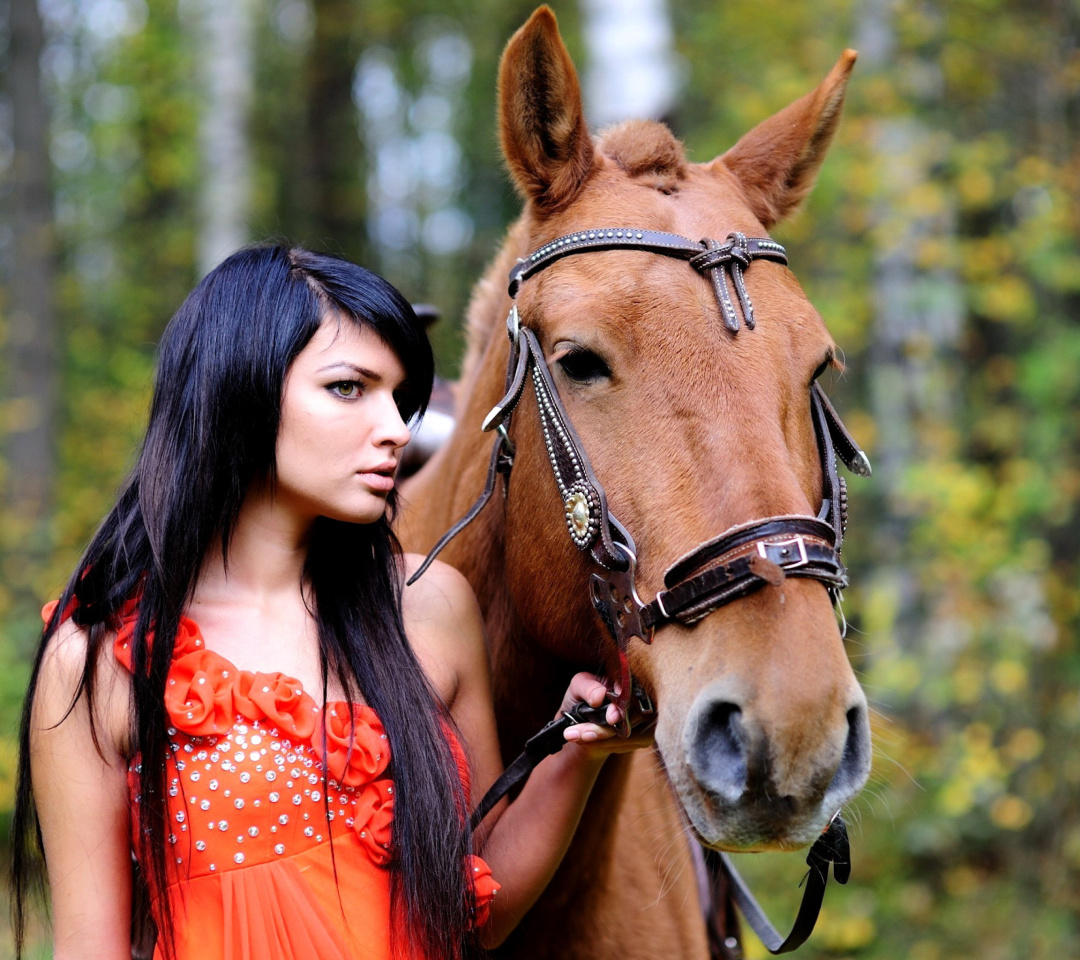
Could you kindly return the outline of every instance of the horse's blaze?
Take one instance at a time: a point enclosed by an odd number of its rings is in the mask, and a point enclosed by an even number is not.
[[[820,505],[821,467],[807,400],[807,385],[833,351],[832,339],[791,273],[779,264],[755,262],[744,276],[758,322],[736,334],[725,329],[708,282],[685,264],[641,252],[616,251],[567,257],[523,287],[516,308],[549,356],[571,343],[602,358],[608,374],[583,383],[554,372],[562,399],[614,512],[638,542],[638,591],[648,601],[662,585],[663,572],[677,557],[737,523],[784,514],[816,514]],[[594,141],[587,133],[576,74],[548,9],[542,7],[509,42],[499,71],[500,131],[504,154],[526,208],[472,300],[456,431],[446,447],[412,482],[401,535],[410,548],[426,552],[483,488],[490,439],[478,427],[505,391],[507,272],[516,259],[560,236],[583,229],[633,227],[722,240],[733,231],[761,237],[808,193],[835,129],[854,55],[847,51],[819,87],[746,135],[726,154],[707,164],[689,164],[671,132],[657,123],[629,123]],[[658,707],[657,744],[675,795],[695,833],[705,844],[730,849],[784,848],[809,843],[866,780],[871,752],[866,705],[845,654],[827,592],[821,584],[789,577],[715,611],[691,628],[671,624],[657,631],[653,644],[630,643],[631,667]],[[499,732],[508,757],[551,715],[572,671],[610,663],[613,644],[588,600],[592,561],[570,539],[590,536],[586,505],[560,496],[552,477],[533,399],[527,390],[509,428],[516,450],[512,481],[442,555],[466,574],[478,594],[488,631]],[[604,954],[635,960],[666,954],[653,935],[659,930],[687,945],[681,956],[707,957],[688,854],[669,793],[656,789],[654,759],[643,754],[609,759],[558,876],[506,946],[516,956],[590,957],[600,937]],[[620,833],[642,838],[640,851],[619,844]],[[657,849],[674,859],[659,873]]]

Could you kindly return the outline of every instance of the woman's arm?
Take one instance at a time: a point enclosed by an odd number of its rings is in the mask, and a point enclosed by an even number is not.
[[[476,844],[502,888],[491,905],[490,917],[481,933],[486,947],[501,944],[547,886],[566,852],[598,773],[607,755],[639,748],[652,742],[650,735],[620,741],[610,729],[584,723],[567,730],[568,744],[561,752],[542,761],[512,804],[500,803],[477,832]],[[422,594],[406,595],[406,623],[409,635],[422,634],[420,655],[442,689],[452,672],[451,714],[467,742],[473,767],[473,805],[502,772],[492,704],[489,667],[480,612],[469,584],[458,572],[443,564],[434,564],[419,583],[430,578]],[[578,674],[572,681],[563,706],[582,699],[597,707],[604,702],[605,685],[585,674]],[[618,709],[609,705],[609,722],[618,721]]]
[[[44,847],[51,896],[55,960],[130,960],[131,868],[127,766],[121,747],[126,734],[129,682],[111,656],[103,656],[95,674],[95,725],[101,752],[93,741],[86,696],[71,704],[80,681],[87,648],[86,633],[68,620],[51,641],[41,666],[31,717],[30,746],[33,791]]]

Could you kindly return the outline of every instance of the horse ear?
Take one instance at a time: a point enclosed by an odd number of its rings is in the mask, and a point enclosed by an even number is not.
[[[811,190],[839,121],[847,83],[857,55],[855,50],[846,49],[828,75],[814,91],[797,100],[744,135],[733,147],[714,162],[723,164],[740,182],[752,211],[767,229],[791,214]]]
[[[528,21],[510,40],[501,59],[499,75],[499,120],[502,148],[516,186],[524,197],[549,210],[563,206],[575,195],[589,174],[595,161],[593,145],[585,121],[578,77],[568,52],[559,34],[555,17],[547,5],[536,10]]]

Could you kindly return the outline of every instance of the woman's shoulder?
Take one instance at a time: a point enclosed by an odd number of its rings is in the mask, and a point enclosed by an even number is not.
[[[457,672],[473,672],[481,662],[486,662],[482,615],[475,595],[467,579],[456,568],[436,560],[413,585],[403,590],[402,610],[405,627],[411,643],[423,658],[455,663]],[[405,554],[405,577],[412,576],[424,558],[419,555]]]
[[[86,678],[92,673],[95,708],[95,724],[105,740],[111,743],[122,753],[126,730],[126,705],[131,680],[112,654],[111,637],[95,649],[91,642],[89,631],[69,618],[62,621],[48,638],[38,670],[34,702],[35,727],[50,728],[60,724],[71,715],[85,716]],[[95,661],[87,667],[91,656]]]
[[[406,619],[432,620],[446,625],[463,617],[480,616],[475,594],[469,582],[460,571],[446,563],[436,559],[417,581],[403,590],[403,612]],[[422,555],[406,553],[404,557],[406,579],[412,576],[420,566],[424,559]]]

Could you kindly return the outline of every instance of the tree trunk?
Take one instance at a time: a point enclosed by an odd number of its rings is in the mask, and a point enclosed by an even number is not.
[[[248,128],[253,85],[253,17],[256,0],[230,0],[226,3],[203,0],[200,10],[199,69],[205,92],[199,132],[202,163],[199,228],[197,257],[200,273],[205,274],[224,258],[248,242],[252,199],[252,183]]]
[[[40,63],[45,37],[39,10],[34,0],[15,0],[9,5],[10,41],[7,84],[13,109],[13,174],[11,210],[15,238],[8,314],[2,426],[7,464],[2,549],[5,555],[4,579],[18,591],[26,587],[33,562],[46,551],[47,518],[53,500],[59,375],[58,319],[54,297],[57,245],[53,220],[49,149],[49,109],[42,86]]]
[[[360,146],[357,109],[352,96],[353,80],[364,34],[364,5],[350,0],[313,0],[314,34],[309,48],[305,73],[308,109],[307,124],[307,142],[302,145],[304,170],[300,187],[305,195],[307,209],[301,219],[304,240],[317,248],[341,254],[359,263],[368,261],[368,249],[363,230],[366,208],[366,195],[360,172]]]

